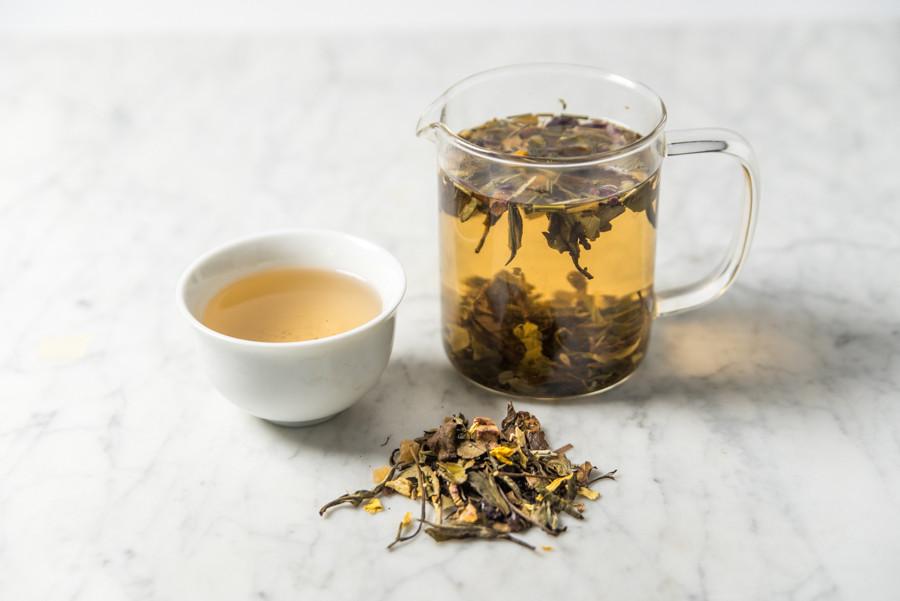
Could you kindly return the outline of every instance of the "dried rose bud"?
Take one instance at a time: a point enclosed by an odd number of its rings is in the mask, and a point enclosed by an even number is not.
[[[469,430],[470,437],[477,442],[484,444],[489,448],[497,445],[502,434],[494,421],[489,418],[481,417],[475,417]]]

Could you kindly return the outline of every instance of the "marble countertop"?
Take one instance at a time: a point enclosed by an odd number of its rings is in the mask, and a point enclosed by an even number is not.
[[[558,32],[547,46],[535,32],[289,35],[268,37],[0,38],[0,572],[2,599],[433,599],[488,598],[811,600],[899,598],[900,592],[900,182],[897,178],[900,88],[900,24],[863,23]],[[435,191],[432,148],[412,135],[418,112],[449,83],[482,68],[535,59],[594,63],[650,83],[667,100],[673,127],[727,126],[743,133],[755,145],[763,176],[763,208],[751,257],[737,285],[715,305],[656,323],[649,358],[633,381],[593,401],[519,404],[543,417],[551,440],[576,444],[572,457],[619,470],[619,481],[601,483],[602,498],[558,540],[530,532],[527,540],[556,550],[538,554],[508,544],[434,544],[426,538],[390,553],[384,550],[409,502],[393,497],[380,515],[341,509],[323,520],[315,511],[326,499],[369,482],[371,467],[383,464],[391,442],[433,425],[449,412],[500,416],[506,400],[468,386],[450,370],[439,344]],[[341,416],[312,429],[284,430],[247,416],[220,399],[201,374],[191,334],[174,309],[173,286],[183,267],[201,251],[238,235],[291,225],[336,227],[370,238],[397,254],[409,274],[409,293],[400,310],[393,359],[377,388]],[[701,156],[666,163],[661,212],[660,283],[682,282],[711,267],[736,214],[734,169]]]

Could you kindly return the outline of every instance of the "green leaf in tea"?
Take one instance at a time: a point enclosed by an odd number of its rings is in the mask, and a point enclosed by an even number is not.
[[[399,524],[395,538],[387,548],[415,538],[423,529],[434,541],[463,540],[507,541],[535,550],[533,546],[512,534],[536,527],[555,537],[565,531],[559,517],[564,513],[580,520],[585,507],[580,499],[596,500],[600,495],[589,487],[598,480],[614,478],[615,471],[591,479],[594,467],[591,463],[573,464],[566,456],[571,444],[552,451],[539,420],[528,412],[518,411],[509,402],[506,415],[499,426],[490,418],[476,417],[470,422],[461,414],[448,417],[437,427],[412,440],[405,440],[390,456],[391,467],[378,471],[384,474],[376,488],[343,495],[323,506],[320,514],[339,504],[358,506],[364,501],[372,505],[372,513],[379,498],[388,494],[399,494],[419,501],[420,515],[416,529],[412,533],[404,534],[412,522],[409,511]],[[432,519],[425,518],[429,503],[432,507]]]

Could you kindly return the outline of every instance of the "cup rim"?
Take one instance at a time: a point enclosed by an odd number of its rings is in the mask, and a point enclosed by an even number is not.
[[[406,275],[401,263],[395,256],[382,247],[366,239],[341,231],[324,228],[285,228],[240,237],[216,246],[197,257],[184,269],[176,285],[176,303],[181,313],[195,329],[204,334],[223,341],[241,346],[265,349],[286,349],[311,348],[328,344],[351,337],[370,329],[392,317],[396,312],[405,295],[407,287]],[[393,301],[385,304],[379,314],[355,328],[325,337],[307,340],[283,342],[272,342],[242,339],[219,332],[203,324],[188,308],[185,297],[189,279],[202,265],[217,256],[244,244],[270,238],[289,236],[303,236],[312,234],[331,236],[363,246],[393,267],[399,277],[398,287],[392,288]]]
[[[533,62],[507,65],[478,72],[459,80],[444,91],[426,110],[417,126],[417,135],[421,135],[430,129],[434,129],[447,137],[450,143],[468,153],[505,165],[558,169],[583,168],[617,161],[646,148],[664,131],[668,116],[666,105],[658,93],[642,82],[593,66],[575,63],[553,62]],[[461,137],[444,123],[443,111],[437,120],[426,123],[428,116],[444,106],[452,96],[482,82],[504,74],[544,69],[553,70],[567,70],[606,80],[639,93],[649,94],[658,104],[658,118],[652,130],[630,143],[619,148],[598,153],[573,157],[559,157],[532,159],[486,149]]]

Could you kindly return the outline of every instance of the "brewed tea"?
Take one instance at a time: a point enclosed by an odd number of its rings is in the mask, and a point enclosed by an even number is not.
[[[590,159],[639,141],[639,134],[613,122],[574,115],[528,114],[493,120],[458,133],[461,138],[492,153],[515,157],[517,162],[488,160],[464,151],[450,151],[439,172],[441,214],[442,300],[445,350],[453,363],[466,377],[492,389],[540,397],[580,395],[607,388],[628,376],[643,358],[653,312],[653,281],[658,173],[645,173],[637,159],[632,170],[610,167]],[[569,160],[584,156],[584,166],[553,168],[545,166],[555,159]]]
[[[254,273],[227,285],[214,296],[205,309],[202,320],[204,325],[221,333],[241,339],[266,342],[289,342],[316,339],[334,335],[357,327],[376,317],[382,308],[379,295],[369,284],[354,276],[336,271],[302,268],[277,268]]]

